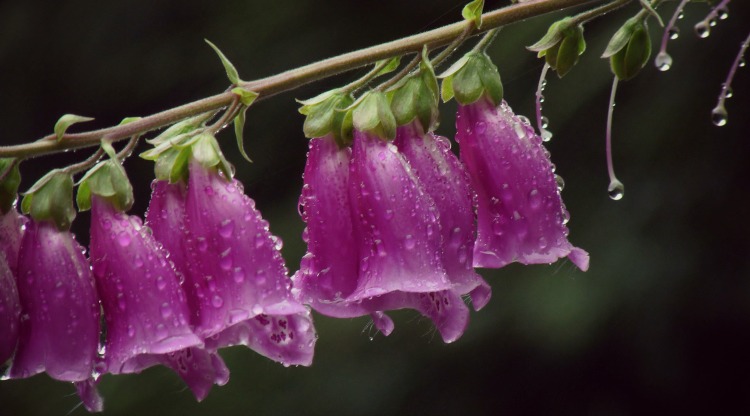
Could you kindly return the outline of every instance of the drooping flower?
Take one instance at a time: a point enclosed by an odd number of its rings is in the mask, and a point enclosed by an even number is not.
[[[214,351],[219,348],[234,345],[244,345],[269,358],[290,365],[311,365],[316,337],[310,314],[306,310],[295,314],[281,315],[262,314],[238,322],[216,334],[205,339],[207,350]],[[152,185],[152,196],[147,215],[147,224],[152,228],[155,238],[163,243],[178,271],[186,275],[190,266],[185,255],[185,241],[193,236],[184,224],[187,189],[183,181],[173,184],[157,180]],[[244,250],[238,245],[236,250]]]
[[[184,270],[186,279],[186,291],[191,304],[193,325],[197,334],[204,338],[216,335],[238,323],[263,313],[273,315],[286,315],[303,313],[307,310],[291,297],[289,276],[280,253],[281,240],[269,233],[268,224],[255,208],[254,201],[244,194],[241,184],[235,180],[228,180],[214,167],[204,167],[199,160],[192,159],[189,168],[189,178],[185,206],[185,227],[189,230],[185,245],[187,264]]]
[[[370,314],[376,326],[387,335],[393,330],[393,322],[382,311],[406,308],[415,309],[432,320],[447,343],[460,337],[468,321],[468,312],[443,266],[441,228],[432,198],[427,194],[396,146],[367,133],[355,131],[353,152],[348,149],[339,149],[331,136],[311,140],[300,203],[307,226],[304,237],[308,244],[308,253],[304,256],[295,279],[295,288],[299,289],[301,299],[323,314],[338,317],[352,317]]]
[[[14,207],[5,213],[0,212],[0,255],[4,255],[5,259],[10,270],[15,272],[23,231],[23,227],[26,222],[26,218],[19,214]]]
[[[567,240],[568,230],[566,225],[569,215],[563,204],[548,153],[542,144],[542,140],[527,123],[516,116],[504,101],[497,107],[486,96],[470,104],[459,105],[456,138],[460,146],[460,158],[468,169],[477,198],[478,231],[474,252],[474,267],[501,267],[512,262],[527,264],[551,263],[566,256],[583,271],[587,270],[589,262],[588,253],[574,246]]]
[[[28,223],[22,239],[17,266],[17,283],[23,314],[21,322],[19,344],[10,371],[10,378],[25,378],[46,371],[53,379],[80,382],[91,378],[96,358],[100,332],[99,318],[100,314],[99,302],[91,270],[83,250],[69,231],[61,231],[50,221],[32,221]]]
[[[107,371],[113,374],[139,372],[144,369],[144,360],[137,358],[143,354],[167,354],[203,344],[202,340],[194,334],[189,325],[189,314],[186,298],[174,269],[167,260],[166,253],[142,225],[140,219],[134,216],[129,216],[115,208],[111,202],[95,195],[92,202],[91,241],[91,259],[94,273],[97,279],[107,327],[105,360]]]
[[[6,362],[12,355],[15,350],[17,344],[19,332],[21,309],[19,297],[15,282],[15,278],[6,261],[4,255],[0,254],[0,365]]]

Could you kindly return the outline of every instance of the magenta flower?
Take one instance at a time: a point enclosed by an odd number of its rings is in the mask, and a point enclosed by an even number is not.
[[[460,143],[460,157],[468,169],[478,200],[478,230],[474,253],[474,267],[500,267],[515,261],[525,264],[550,263],[566,256],[583,271],[588,270],[589,258],[587,252],[570,244],[567,239],[568,231],[566,224],[568,216],[559,193],[548,152],[544,149],[541,139],[526,122],[521,121],[505,102],[495,108],[486,97],[468,105],[459,105],[456,140]]]
[[[12,355],[15,350],[18,339],[20,322],[21,309],[19,297],[17,290],[14,276],[5,260],[5,256],[0,253],[0,365],[6,362]]]
[[[198,335],[206,339],[220,333],[233,325],[263,313],[273,315],[288,315],[307,311],[304,307],[293,299],[290,292],[290,280],[280,252],[281,240],[271,234],[267,223],[256,209],[253,200],[244,195],[241,185],[236,180],[228,181],[214,168],[206,168],[193,159],[190,163],[189,179],[185,204],[185,226],[188,231],[184,253],[187,259],[187,265],[184,269],[186,280],[186,289],[192,310],[192,322]]]
[[[303,257],[299,271],[294,279],[301,298],[321,313],[336,317],[352,317],[370,314],[376,326],[387,335],[393,330],[393,322],[382,311],[405,308],[415,309],[432,320],[447,343],[461,336],[468,321],[468,311],[455,288],[443,265],[441,227],[435,205],[396,146],[368,134],[355,131],[354,151],[339,149],[330,136],[312,139],[304,176],[304,185],[300,203],[307,226],[304,237],[308,244],[308,253]],[[469,277],[463,286],[467,293],[479,285]]]
[[[143,354],[162,354],[173,353],[189,347],[200,346],[204,342],[194,334],[189,325],[189,314],[186,299],[174,269],[167,260],[166,253],[146,229],[142,227],[140,219],[120,212],[108,201],[97,196],[92,197],[91,246],[91,259],[98,284],[107,326],[105,362],[108,372],[115,374],[140,372],[148,360],[137,357]]]
[[[4,214],[0,212],[0,255],[4,255],[8,266],[11,271],[15,271],[23,232],[23,227],[27,220],[14,209],[10,209]]]
[[[269,358],[290,365],[311,365],[316,335],[309,312],[305,311],[288,315],[270,315],[262,314],[240,321],[205,340],[207,350],[213,350],[230,345],[244,345]],[[155,181],[152,185],[153,192],[147,215],[147,223],[152,229],[155,238],[163,243],[178,271],[186,270],[190,267],[185,256],[185,242],[191,234],[184,225],[185,208],[187,193],[186,186],[181,182],[170,184],[165,181]]]
[[[97,353],[100,331],[99,319],[100,311],[93,275],[83,249],[75,240],[70,232],[58,230],[51,221],[30,221],[23,235],[17,266],[17,283],[23,314],[21,322],[19,343],[10,371],[10,378],[25,378],[45,371],[54,379],[75,382],[91,379]]]

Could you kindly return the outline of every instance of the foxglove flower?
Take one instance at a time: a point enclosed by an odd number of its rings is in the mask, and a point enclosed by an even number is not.
[[[100,311],[93,275],[82,248],[69,231],[59,231],[53,223],[48,221],[30,221],[23,235],[17,266],[17,282],[23,314],[21,322],[19,344],[10,371],[10,378],[25,378],[44,371],[57,380],[80,382],[91,378],[97,353],[100,331],[99,319]]]
[[[26,222],[26,218],[22,216],[13,208],[4,213],[0,212],[0,255],[4,255],[8,266],[11,271],[15,272],[18,254],[21,244],[21,240],[23,231],[23,227]]]
[[[308,250],[295,277],[295,287],[299,289],[301,298],[323,314],[338,317],[351,317],[370,314],[376,326],[387,336],[393,328],[393,322],[382,311],[412,307],[432,320],[447,343],[457,339],[466,327],[468,312],[443,266],[441,252],[442,247],[441,228],[433,201],[425,192],[406,161],[395,146],[369,134],[355,131],[353,158],[350,149],[339,149],[330,136],[312,139],[305,170],[303,191],[300,201],[307,227],[305,234]],[[468,283],[464,286],[472,290],[477,284]]]
[[[193,325],[197,334],[204,338],[216,335],[235,324],[263,313],[273,315],[287,315],[305,312],[305,308],[291,297],[290,280],[280,252],[281,240],[271,234],[267,223],[256,209],[253,200],[244,195],[241,185],[235,180],[228,181],[214,167],[206,168],[198,160],[191,160],[189,170],[189,178],[185,206],[185,226],[188,230],[188,237],[185,241],[185,254],[188,260],[184,271],[186,275],[186,291],[191,304]]]
[[[497,108],[485,97],[471,104],[459,106],[457,121],[457,140],[460,146],[460,158],[468,169],[478,200],[478,230],[474,253],[474,267],[500,267],[515,261],[525,264],[550,263],[566,256],[583,271],[587,270],[589,262],[588,252],[574,246],[567,240],[568,230],[566,224],[569,215],[562,202],[548,153],[543,147],[541,138],[535,134],[529,123],[518,118],[504,101]]]
[[[12,355],[15,350],[18,339],[20,321],[21,309],[19,297],[15,282],[15,278],[6,261],[4,255],[0,254],[0,365],[6,362]]]
[[[166,253],[142,225],[140,219],[117,210],[110,202],[98,196],[92,197],[91,246],[91,259],[101,295],[107,328],[105,361],[108,372],[115,374],[124,373],[136,373],[147,367],[148,359],[138,358],[143,354],[162,354],[173,353],[186,348],[202,345],[202,340],[193,333],[189,325],[189,313],[186,299],[174,269],[167,260]]]
[[[269,315],[263,314],[241,321],[206,339],[206,349],[211,350],[233,345],[244,345],[267,357],[288,365],[311,365],[316,335],[309,312],[306,310],[299,313],[287,315]],[[162,241],[178,271],[185,273],[189,266],[185,254],[185,242],[190,234],[184,223],[187,189],[182,181],[171,185],[166,181],[155,181],[152,185],[153,191],[147,215],[147,222],[152,229],[156,239]]]

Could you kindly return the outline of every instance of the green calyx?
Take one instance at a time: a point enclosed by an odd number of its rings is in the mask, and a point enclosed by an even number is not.
[[[0,181],[0,214],[5,214],[12,209],[16,201],[21,178],[19,168],[16,159],[10,158],[0,158],[0,177],[3,177]]]
[[[71,174],[61,169],[55,169],[47,174],[34,184],[24,196],[21,205],[22,212],[31,216],[34,221],[52,221],[60,231],[68,231],[76,215],[72,197],[73,191],[73,180]]]
[[[567,74],[578,61],[580,56],[585,52],[586,46],[583,34],[583,27],[574,23],[572,17],[566,17],[550,26],[546,35],[536,43],[526,49],[537,52],[538,57],[544,57],[548,65],[555,70],[560,78]]]
[[[374,134],[385,140],[391,140],[395,138],[397,125],[395,117],[391,109],[390,103],[385,93],[376,90],[372,90],[365,93],[352,105],[347,110],[351,110],[353,127],[357,130]]]
[[[437,126],[439,112],[438,107],[439,92],[437,79],[433,68],[430,62],[425,48],[422,55],[419,72],[407,77],[389,91],[391,109],[398,125],[405,125],[417,119],[425,132],[434,130]]]
[[[133,190],[126,173],[110,144],[105,142],[102,145],[109,155],[110,159],[100,162],[87,172],[79,182],[76,200],[79,210],[84,211],[91,209],[91,200],[94,195],[106,199],[119,211],[128,211],[132,206],[134,201]]]
[[[443,79],[441,87],[441,95],[444,103],[454,97],[461,105],[467,105],[477,101],[481,98],[487,96],[495,105],[499,105],[503,97],[503,88],[500,75],[497,68],[488,56],[482,52],[471,51],[465,55],[450,67],[447,71],[439,76]]]
[[[638,17],[635,17],[628,20],[615,34],[611,39],[602,57],[609,59],[612,72],[616,75],[619,80],[625,81],[634,78],[647,63],[651,54],[651,41],[648,32],[648,28],[645,20]]]
[[[187,170],[190,160],[194,160],[199,163],[205,168],[215,168],[222,172],[228,181],[232,179],[234,174],[234,169],[224,156],[214,135],[208,132],[204,132],[196,136],[191,142],[188,148],[190,154],[183,160],[178,156],[176,163],[184,165],[184,169]]]
[[[348,109],[354,101],[350,94],[346,93],[339,89],[335,89],[321,94],[308,100],[297,101],[302,105],[298,111],[302,114],[306,116],[303,126],[303,130],[305,137],[310,138],[321,137],[332,134],[338,145],[342,148],[350,143],[352,139],[353,117],[352,111]]]

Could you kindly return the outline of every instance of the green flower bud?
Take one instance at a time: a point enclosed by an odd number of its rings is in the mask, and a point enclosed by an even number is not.
[[[302,101],[297,100],[302,106],[299,110],[300,113],[306,116],[303,126],[303,132],[307,138],[322,137],[332,133],[339,146],[343,147],[351,141],[351,114],[346,110],[353,102],[351,95],[343,93],[339,90],[331,90],[311,99]]]
[[[648,61],[651,54],[651,41],[648,32],[647,23],[643,20],[635,17],[628,20],[615,34],[611,39],[602,57],[609,58],[612,71],[619,80],[625,81],[634,78]]]
[[[424,49],[419,72],[406,78],[398,84],[389,92],[391,96],[391,108],[398,125],[405,125],[418,118],[425,132],[433,130],[437,126],[438,116],[438,88],[437,79],[432,66]]]
[[[48,173],[38,181],[32,187],[25,195],[22,201],[21,206],[23,213],[28,214],[36,221],[52,221],[60,231],[65,231],[69,230],[76,213],[73,203],[73,180],[71,174],[59,168]]]
[[[580,56],[584,53],[586,46],[583,34],[583,27],[580,25],[574,25],[572,18],[566,17],[550,26],[546,35],[535,44],[527,48],[532,51],[538,52],[538,57],[544,57],[548,65],[555,70],[560,78],[567,74],[578,61]]]
[[[379,91],[374,90],[366,93],[349,108],[352,112],[352,120],[354,129],[364,132],[371,132],[385,140],[391,140],[395,138],[397,123],[389,102],[385,94]]]
[[[444,79],[441,86],[441,93],[443,101],[447,101],[454,97],[460,103],[465,105],[475,102],[486,95],[495,105],[499,105],[503,97],[503,88],[500,75],[496,67],[484,52],[472,52],[468,53],[453,65],[439,77]]]

